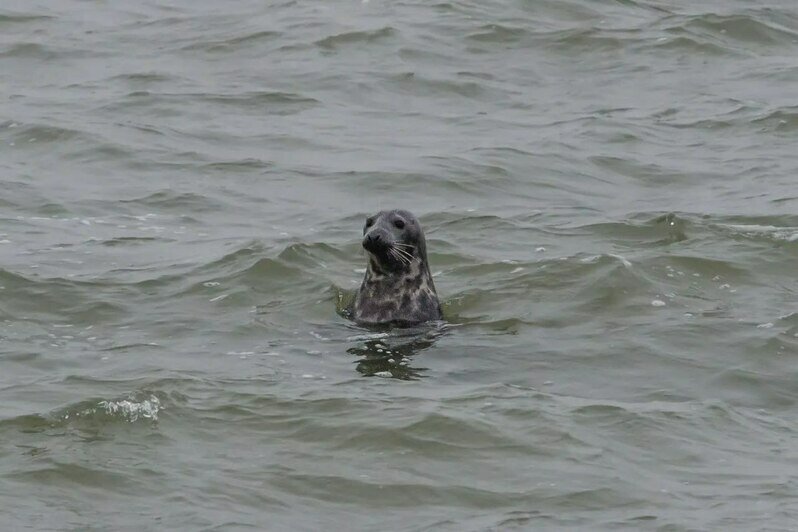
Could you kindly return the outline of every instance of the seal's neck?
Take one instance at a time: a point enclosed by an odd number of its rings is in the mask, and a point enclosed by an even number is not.
[[[364,279],[364,284],[374,284],[395,285],[417,281],[425,281],[427,285],[434,291],[434,287],[432,283],[432,276],[425,261],[421,258],[416,256],[408,265],[404,265],[400,270],[392,271],[382,268],[380,264],[372,257],[370,257],[368,263]]]

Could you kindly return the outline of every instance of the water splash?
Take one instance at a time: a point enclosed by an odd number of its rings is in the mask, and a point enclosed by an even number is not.
[[[95,412],[99,410],[110,416],[117,417],[129,422],[135,422],[141,418],[154,421],[158,421],[158,414],[163,407],[160,401],[155,395],[151,395],[150,397],[139,402],[128,399],[116,401],[100,401]]]

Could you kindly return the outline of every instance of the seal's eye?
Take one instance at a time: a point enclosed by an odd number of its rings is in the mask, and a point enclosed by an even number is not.
[[[372,218],[368,218],[366,221],[366,227],[371,227],[374,223],[374,219]]]
[[[394,225],[399,229],[403,229],[405,226],[405,222],[401,220],[398,219],[394,221]]]

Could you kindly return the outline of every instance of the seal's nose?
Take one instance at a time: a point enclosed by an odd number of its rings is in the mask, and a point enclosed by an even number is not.
[[[385,234],[384,236],[380,230],[373,230],[364,237],[362,245],[368,252],[377,252],[386,249],[388,246],[388,241]]]

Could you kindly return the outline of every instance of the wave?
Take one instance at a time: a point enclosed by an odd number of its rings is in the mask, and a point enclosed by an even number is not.
[[[119,74],[107,79],[106,82],[119,82],[148,84],[155,83],[176,83],[184,80],[174,74],[154,71],[145,71],[141,72],[136,72]]]
[[[363,31],[352,31],[344,32],[326,37],[315,42],[316,45],[324,49],[333,50],[350,45],[369,44],[381,41],[394,36],[398,33],[394,28],[387,26],[378,29]]]
[[[57,17],[42,14],[20,13],[11,12],[3,10],[5,11],[0,14],[0,26],[4,25],[23,24],[54,19]]]
[[[261,30],[230,38],[199,42],[193,43],[182,48],[187,51],[196,50],[203,51],[209,53],[234,53],[246,49],[256,48],[260,45],[266,43],[272,43],[278,40],[284,35],[282,32],[267,30]]]
[[[65,54],[52,47],[37,43],[16,43],[0,51],[0,58],[15,58],[26,59],[55,60],[60,58]]]
[[[798,130],[798,107],[794,106],[784,107],[768,112],[763,116],[757,117],[750,120],[750,124],[755,124],[767,131],[774,131],[780,133],[790,133]]]
[[[121,111],[135,108],[168,109],[173,114],[178,106],[192,106],[198,104],[233,108],[251,113],[279,115],[293,114],[316,107],[320,102],[313,98],[298,93],[275,91],[252,91],[244,93],[225,94],[221,93],[166,93],[147,90],[139,90],[128,93],[124,98],[102,107],[104,111]]]
[[[230,207],[218,199],[214,199],[206,195],[190,192],[179,192],[172,189],[164,189],[138,198],[117,200],[122,204],[127,204],[165,211],[198,213],[209,212],[216,212],[228,209]]]
[[[476,31],[466,36],[467,39],[479,42],[495,42],[505,44],[510,42],[514,42],[519,40],[528,34],[528,30],[524,28],[500,24],[488,24],[481,27]]]
[[[748,240],[773,243],[790,243],[798,241],[798,216],[792,215],[781,215],[777,216],[743,217],[725,217],[706,220],[707,227],[717,232],[719,236],[740,240]],[[791,198],[786,198],[779,201],[787,201]]]
[[[79,130],[49,125],[33,124],[21,124],[13,130],[13,139],[20,144],[32,141],[38,143],[61,142],[80,140],[94,140],[91,135]]]
[[[666,246],[688,240],[692,222],[690,217],[669,213],[653,216],[647,213],[636,216],[624,221],[612,222],[604,222],[575,226],[555,227],[548,230],[553,234],[562,236],[593,235],[600,236],[614,243],[637,247],[655,247]]]
[[[23,432],[39,432],[68,427],[79,429],[96,429],[119,423],[142,423],[149,424],[157,422],[160,414],[164,409],[163,394],[144,392],[136,392],[111,399],[87,399],[57,409],[45,414],[28,414],[0,420],[0,426]]]
[[[732,42],[765,45],[774,45],[793,44],[798,37],[798,31],[770,21],[765,20],[763,13],[724,15],[708,13],[700,15],[680,18],[676,27],[703,36],[710,36],[720,41],[728,43]]]

